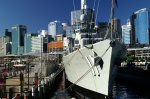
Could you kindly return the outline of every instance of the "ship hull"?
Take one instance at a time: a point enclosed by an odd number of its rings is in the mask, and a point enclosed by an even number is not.
[[[104,95],[90,90],[84,88],[76,85],[74,87],[70,88],[69,88],[68,92],[71,97],[76,97],[78,99],[112,99],[112,94],[111,94],[107,96]],[[65,85],[66,83],[66,87],[68,87],[73,84],[74,83],[72,83],[66,79],[65,83],[66,81]]]
[[[94,44],[90,46],[84,47],[69,54],[63,57],[63,61],[66,75],[67,80],[75,85],[80,87],[84,89],[90,90],[92,92],[100,94],[107,96],[110,94],[113,86],[117,71],[118,67],[115,63],[118,58],[118,57],[122,56],[121,54],[122,48],[123,50],[122,44],[121,44],[117,41],[116,41],[111,44],[112,41],[108,40],[106,40]],[[96,60],[98,61],[94,61],[97,59],[94,57],[100,57]]]

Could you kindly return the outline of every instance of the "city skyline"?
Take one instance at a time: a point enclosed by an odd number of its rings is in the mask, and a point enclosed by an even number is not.
[[[38,0],[35,2],[29,0],[23,1],[17,0],[13,1],[3,0],[5,1],[1,1],[0,6],[0,30],[0,34],[1,36],[4,35],[4,30],[7,29],[12,32],[11,27],[18,24],[25,25],[27,26],[27,32],[33,32],[37,33],[39,29],[48,30],[48,24],[53,21],[58,20],[62,22],[71,22],[71,11],[77,10],[81,9],[81,5],[80,0],[76,1],[76,0],[63,0],[64,1],[57,0],[53,1],[45,0],[44,1]],[[118,0],[118,8],[115,8],[115,18],[117,18],[121,19],[121,23],[122,25],[126,24],[127,20],[132,14],[132,13],[144,8],[146,8],[150,9],[150,1],[148,0],[138,0],[126,1],[128,0],[120,1]],[[106,0],[96,0],[95,7],[95,13],[97,13],[96,22],[97,21],[103,22],[107,22],[109,21],[110,13],[111,2]],[[88,0],[87,1],[87,5],[89,8],[93,8],[94,4],[94,1]],[[99,6],[98,13],[97,11],[98,1],[101,1],[99,2]],[[74,1],[74,5],[73,2],[73,1]],[[106,12],[108,13],[103,13]]]

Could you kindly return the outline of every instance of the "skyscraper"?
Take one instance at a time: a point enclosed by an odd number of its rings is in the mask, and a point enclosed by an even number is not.
[[[128,18],[127,24],[122,26],[122,42],[125,44],[131,44],[131,36],[132,38],[131,33],[131,27],[130,20]]]
[[[31,39],[31,52],[38,53],[42,52],[43,54],[43,41],[44,37],[40,35],[36,36],[33,36]]]
[[[121,39],[122,36],[120,35],[122,34],[121,31],[121,23],[120,19],[116,18],[114,18],[114,32],[116,33],[116,37]]]
[[[31,53],[32,51],[32,44],[31,46],[32,39],[33,37],[37,37],[39,35],[36,33],[27,33],[26,35],[25,33],[24,39],[24,43],[25,41],[24,46],[24,53],[26,54],[27,53]]]
[[[5,29],[5,36],[7,36],[11,39],[9,40],[12,41],[12,33],[7,30],[9,29]]]
[[[24,52],[24,37],[27,32],[27,27],[24,25],[14,25],[16,26],[12,26],[12,54],[23,54]]]
[[[10,54],[11,53],[11,49],[10,38],[9,36],[1,36],[0,39],[0,55],[7,55],[9,53]]]
[[[59,22],[61,21],[53,21],[55,22],[50,22],[48,25],[48,35],[52,35],[52,36],[55,40],[55,36],[58,34],[62,34],[63,32],[63,27],[61,23]]]
[[[148,8],[145,8],[141,9],[133,13],[133,15],[131,17],[131,25],[133,25],[132,28],[133,32],[132,30],[132,34],[134,34],[135,36],[135,41],[136,43],[145,44],[150,44],[150,10],[146,9]]]

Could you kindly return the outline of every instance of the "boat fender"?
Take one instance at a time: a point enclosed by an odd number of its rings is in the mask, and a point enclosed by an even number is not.
[[[113,47],[117,44],[116,43],[115,41],[111,41],[110,44],[111,47]]]

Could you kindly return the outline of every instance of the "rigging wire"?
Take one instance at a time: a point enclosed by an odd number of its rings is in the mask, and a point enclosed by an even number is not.
[[[91,29],[93,18],[94,20],[94,10],[96,2],[96,0],[94,2],[93,8],[92,19],[91,17],[90,29]]]
[[[114,6],[114,1],[112,1],[111,13],[110,16],[108,24],[106,33],[104,37],[104,39],[106,39],[108,35],[111,28],[112,28],[112,22],[113,24],[112,20],[113,21],[112,19],[114,18],[114,8],[113,4]],[[110,31],[112,32],[112,30]],[[111,33],[111,34],[112,34],[113,33]]]
[[[60,68],[53,77],[54,78],[59,75],[59,73],[65,69],[65,66],[64,66]],[[76,53],[72,56],[72,57],[68,62],[68,63],[72,60]],[[75,11],[75,19],[77,23],[77,16]],[[75,10],[75,5],[74,0],[73,0],[74,12]]]
[[[64,64],[62,68],[62,65],[61,67],[55,74],[52,79],[54,79],[57,75],[58,77],[59,73],[65,69],[65,68]],[[68,62],[68,65],[69,63],[73,58],[79,50],[77,50],[73,55]]]
[[[99,6],[100,0],[98,2],[98,4],[96,13],[95,24],[97,20],[98,11],[99,9],[98,10]]]
[[[75,81],[77,82],[75,82],[65,89],[65,91],[74,86],[80,81],[93,69],[95,65],[93,65],[93,66],[89,68],[89,70],[85,73],[78,79]],[[99,58],[96,62],[96,66],[98,63],[106,53],[110,47],[110,45],[102,55],[101,58]],[[84,55],[82,54],[81,54],[82,56]]]

